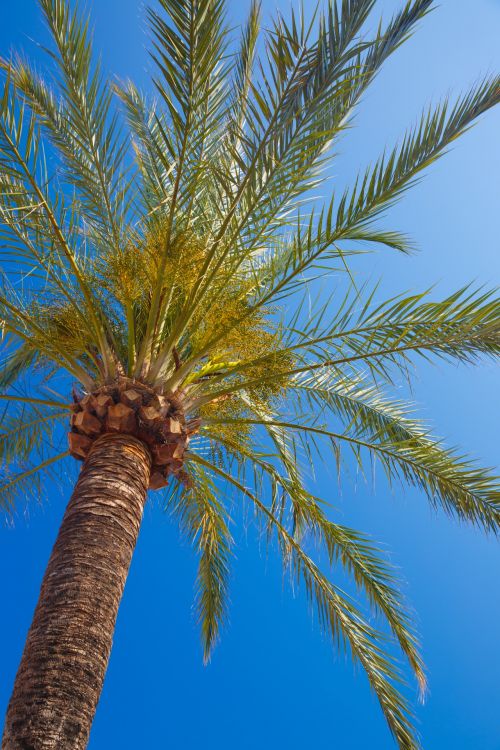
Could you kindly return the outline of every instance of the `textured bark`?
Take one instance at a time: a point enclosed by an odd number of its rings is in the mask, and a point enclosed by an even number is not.
[[[130,435],[104,435],[95,442],[87,458],[68,506],[43,580],[39,600],[28,636],[7,714],[1,750],[81,750],[87,746],[91,724],[102,687],[109,657],[117,613],[141,522],[151,468],[151,456],[144,444]]]

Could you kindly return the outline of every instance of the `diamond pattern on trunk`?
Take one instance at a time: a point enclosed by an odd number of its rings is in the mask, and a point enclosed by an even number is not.
[[[159,393],[144,383],[126,378],[120,378],[117,382],[104,386],[92,393],[80,397],[75,394],[69,439],[70,455],[79,460],[85,460],[96,438],[102,434],[113,433],[134,435],[149,447],[153,461],[149,489],[159,489],[167,485],[170,475],[182,481],[188,478],[183,470],[184,456],[188,446],[190,435],[198,429],[198,423],[187,424],[183,409],[183,396],[182,392],[166,395]]]

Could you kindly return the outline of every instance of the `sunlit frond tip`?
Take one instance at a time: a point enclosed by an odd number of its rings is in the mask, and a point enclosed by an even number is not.
[[[197,618],[201,631],[204,662],[208,662],[219,635],[227,614],[229,573],[229,567],[233,542],[228,526],[229,520],[227,512],[218,497],[219,492],[211,477],[195,464],[190,470],[188,483],[182,486],[177,486],[168,497],[167,508],[178,520],[182,532],[197,551],[199,561],[196,581],[195,604]]]

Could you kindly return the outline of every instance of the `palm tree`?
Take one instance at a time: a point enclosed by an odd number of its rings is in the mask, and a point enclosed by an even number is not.
[[[500,300],[494,293],[466,288],[438,302],[428,292],[379,301],[376,292],[356,288],[348,265],[373,242],[404,253],[412,249],[407,237],[381,227],[381,216],[474,120],[500,100],[500,78],[486,78],[462,97],[425,111],[397,146],[361,173],[352,188],[320,207],[316,191],[337,140],[376,73],[431,8],[433,0],[411,0],[370,38],[366,24],[375,0],[333,0],[309,22],[298,14],[278,18],[265,33],[259,53],[259,3],[254,1],[239,40],[229,31],[224,0],[162,0],[150,11],[155,97],[144,96],[131,82],[110,86],[93,60],[88,25],[66,0],[39,0],[52,37],[50,84],[23,55],[3,59],[0,105],[0,211],[3,264],[0,300],[3,341],[0,399],[3,405],[1,503],[11,513],[17,497],[40,492],[44,475],[77,459],[83,464],[47,568],[7,713],[2,749],[85,748],[104,679],[117,612],[149,489],[161,491],[161,502],[176,515],[199,554],[197,605],[205,661],[209,658],[224,619],[232,543],[226,494],[230,491],[254,509],[269,540],[277,539],[285,568],[303,584],[336,648],[346,648],[364,669],[400,749],[413,750],[419,746],[390,641],[398,644],[423,692],[425,676],[417,638],[393,570],[369,538],[332,520],[304,481],[308,470],[330,451],[340,470],[351,450],[357,463],[379,461],[390,480],[419,487],[432,504],[489,532],[500,528],[500,487],[497,479],[436,439],[412,414],[412,405],[389,397],[392,378],[413,373],[409,366],[417,355],[473,362],[500,353]],[[348,570],[369,606],[385,620],[391,639],[376,630],[359,607],[322,572],[307,550],[311,537]],[[313,278],[335,279],[336,295],[310,302]],[[56,448],[63,432],[69,428],[69,451]]]

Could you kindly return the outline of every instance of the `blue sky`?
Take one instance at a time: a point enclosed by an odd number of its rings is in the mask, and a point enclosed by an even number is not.
[[[394,745],[363,675],[344,656],[337,656],[315,626],[300,590],[293,597],[282,579],[277,553],[264,550],[251,524],[236,526],[232,532],[238,544],[233,568],[230,621],[210,666],[204,668],[192,606],[195,558],[172,522],[152,501],[148,508],[119,616],[113,653],[90,743],[90,750],[140,747],[230,750],[332,747],[341,750],[388,750]],[[407,594],[416,611],[430,677],[430,694],[425,705],[416,709],[425,750],[500,750],[499,693],[500,545],[430,510],[420,492],[392,490],[378,477],[375,487],[346,480],[340,495],[331,476],[320,476],[317,490],[332,496],[341,521],[368,532],[385,544],[394,563],[403,570]],[[421,290],[438,283],[436,294],[445,294],[471,281],[491,287],[499,282],[500,115],[500,108],[483,118],[388,216],[384,225],[411,233],[420,251],[405,259],[387,251],[368,257],[355,267],[359,278],[381,279],[381,289],[388,296],[407,289]],[[412,123],[426,102],[467,87],[483,73],[500,70],[500,3],[496,0],[441,0],[440,7],[422,23],[416,36],[393,57],[364,100],[352,131],[343,139],[330,184],[342,184]],[[20,515],[13,526],[0,526],[0,599],[2,603],[0,673],[0,716],[6,706],[43,573],[70,488],[47,487],[47,499]],[[499,465],[500,414],[497,366],[487,362],[479,367],[420,365],[414,393],[423,415],[433,421],[436,431],[489,465]],[[95,0],[90,5],[96,28],[96,45],[108,70],[148,86],[143,7],[139,0]],[[2,4],[0,31],[0,52],[21,45],[37,59],[43,59],[32,41],[46,38],[34,0]],[[231,19],[240,22],[246,2],[228,2]],[[379,0],[378,7],[386,15],[403,3]],[[265,15],[279,5],[273,0],[263,0]]]

